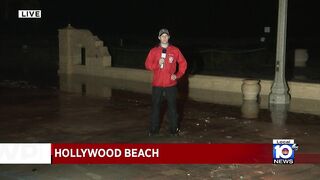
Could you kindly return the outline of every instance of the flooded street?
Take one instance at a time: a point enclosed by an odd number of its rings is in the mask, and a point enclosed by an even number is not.
[[[13,87],[1,87],[0,116],[0,142],[40,142],[63,143],[272,143],[272,139],[281,138],[293,138],[300,146],[299,152],[314,153],[320,152],[320,117],[316,112],[312,114],[292,112],[285,107],[279,107],[262,108],[251,102],[235,103],[224,104],[196,101],[196,98],[186,97],[182,94],[178,101],[178,107],[181,123],[181,132],[179,137],[168,136],[166,116],[163,112],[163,121],[159,137],[147,137],[147,130],[148,122],[151,110],[151,99],[147,85],[132,84],[136,89],[125,88],[131,86],[127,82],[124,88],[116,84],[108,89],[104,89],[102,97],[96,94],[90,94],[90,85],[81,83],[76,85],[81,88],[80,92],[63,92],[54,87],[45,89],[29,87],[25,88]],[[318,179],[320,172],[320,165],[312,164],[278,165],[192,165],[177,164],[177,165],[46,165],[1,165],[0,179]],[[204,97],[207,93],[199,93]],[[140,87],[143,91],[135,90]],[[232,96],[221,97],[227,99]]]
[[[168,1],[95,1],[1,0],[0,12],[0,180],[168,180],[217,180],[292,180],[320,180],[320,38],[314,17],[319,17],[319,8],[314,1],[290,1],[286,0],[242,1],[209,0],[196,2]]]

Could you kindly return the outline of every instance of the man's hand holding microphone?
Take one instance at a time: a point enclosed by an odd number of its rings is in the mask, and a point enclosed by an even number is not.
[[[166,53],[166,49],[164,48],[162,49],[161,58],[159,60],[160,69],[163,69],[165,64]],[[171,80],[176,80],[177,78],[175,74],[172,74],[171,76]]]
[[[166,48],[162,48],[162,50],[161,57],[159,61],[160,69],[163,69],[164,67],[165,60],[166,56]]]
[[[165,59],[161,57],[159,60],[160,69],[163,69],[164,67]]]

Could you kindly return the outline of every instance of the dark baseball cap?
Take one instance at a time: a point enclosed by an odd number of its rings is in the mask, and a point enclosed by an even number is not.
[[[160,29],[158,37],[159,36],[161,36],[163,34],[168,34],[166,35],[170,36],[168,29],[164,28],[162,29]]]

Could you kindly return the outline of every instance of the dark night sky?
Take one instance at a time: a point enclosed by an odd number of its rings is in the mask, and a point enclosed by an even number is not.
[[[59,0],[39,0],[42,18],[39,24],[41,31],[46,32],[56,32],[56,29],[66,26],[67,22],[76,27],[89,29],[99,34],[126,34],[149,35],[156,33],[160,27],[167,27],[174,35],[184,37],[252,37],[259,36],[263,31],[263,26],[271,26],[273,34],[276,30],[278,0],[210,0],[188,1],[175,0],[170,1],[150,0],[141,0],[137,1],[127,0],[107,0],[103,1],[93,0],[88,1],[84,0],[71,0],[67,1]],[[319,15],[315,1],[289,0],[288,30],[289,36],[304,36],[308,37],[317,36],[319,29],[317,24]],[[17,19],[17,12],[13,9],[9,24],[17,23],[21,30],[31,20],[21,19]]]
[[[158,0],[122,1],[120,0],[107,3],[100,1],[91,1],[92,3],[88,4],[83,1],[77,1],[77,7],[73,7],[73,1],[68,1],[68,5],[62,8],[57,5],[56,1],[43,3],[44,8],[50,13],[50,21],[55,21],[59,24],[63,21],[69,21],[76,26],[82,26],[97,30],[110,31],[121,33],[131,33],[144,34],[156,31],[162,27],[166,27],[175,33],[184,36],[206,36],[233,35],[238,36],[244,33],[245,37],[254,33],[258,33],[263,30],[263,26],[274,23],[276,11],[276,1],[266,1],[263,3],[255,1],[244,1],[224,0],[216,1],[212,0],[188,1],[162,1]],[[60,9],[59,13],[53,13],[54,9]]]

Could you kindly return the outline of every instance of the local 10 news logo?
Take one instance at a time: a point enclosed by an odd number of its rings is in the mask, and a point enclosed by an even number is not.
[[[297,152],[299,145],[294,143],[294,139],[273,139],[273,164],[294,164],[294,156],[296,150]]]

